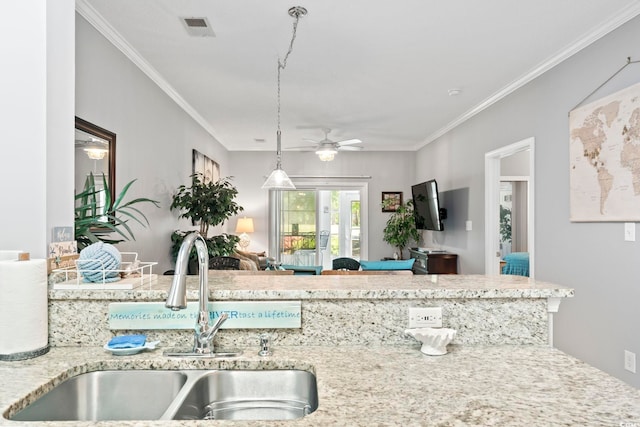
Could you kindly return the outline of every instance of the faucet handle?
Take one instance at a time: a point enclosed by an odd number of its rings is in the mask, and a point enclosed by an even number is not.
[[[201,332],[196,331],[196,335],[197,341],[201,344],[207,343],[212,340],[215,335],[218,331],[223,323],[228,319],[228,314],[224,312],[220,314],[220,315],[215,323],[207,329],[205,331]],[[208,318],[204,321],[208,322]],[[208,317],[208,311],[206,314]]]
[[[268,333],[262,333],[259,338],[260,338],[260,350],[258,353],[259,356],[264,356],[262,357],[270,356],[272,353],[270,349],[270,337]]]

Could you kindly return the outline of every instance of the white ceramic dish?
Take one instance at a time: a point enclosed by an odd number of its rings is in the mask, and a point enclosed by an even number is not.
[[[103,347],[105,350],[110,352],[114,355],[132,355],[148,349],[151,350],[155,349],[157,344],[159,344],[159,341],[149,342],[145,343],[145,345],[137,347],[125,348],[110,348],[107,343]]]
[[[410,335],[422,343],[421,352],[428,355],[443,355],[447,353],[446,346],[452,341],[456,334],[456,330],[445,328],[418,328],[416,329],[409,329],[405,330],[405,334]]]

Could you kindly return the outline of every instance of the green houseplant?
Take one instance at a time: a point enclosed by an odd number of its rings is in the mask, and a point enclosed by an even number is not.
[[[128,221],[133,220],[145,227],[149,226],[149,220],[138,207],[141,203],[150,203],[159,208],[159,202],[146,198],[138,198],[125,202],[124,200],[129,189],[135,180],[131,181],[125,185],[115,200],[111,200],[109,188],[106,177],[102,175],[101,185],[97,185],[94,175],[90,173],[85,182],[83,191],[75,195],[74,227],[75,237],[79,251],[93,243],[100,241],[112,244],[116,244],[126,240],[136,240]],[[103,193],[105,198],[104,202],[101,206],[100,200]],[[112,237],[113,233],[120,236]]]
[[[224,233],[213,237],[208,237],[209,228],[221,225],[228,219],[244,210],[235,200],[238,193],[237,189],[231,182],[231,177],[222,178],[217,181],[205,182],[202,178],[202,174],[193,174],[192,179],[192,185],[188,187],[184,185],[179,186],[172,198],[170,209],[180,211],[179,218],[190,219],[194,225],[198,225],[200,234],[206,239],[209,256],[231,255],[240,237]],[[175,259],[184,238],[188,232],[177,230],[172,233],[171,238],[172,243],[171,250],[173,258]],[[195,250],[191,251],[191,259],[196,260]]]
[[[406,202],[398,206],[395,212],[389,218],[383,231],[383,240],[393,246],[398,248],[399,259],[403,259],[403,251],[411,241],[419,242],[420,234],[416,228],[413,210],[413,203],[411,199]],[[390,199],[388,203],[393,203]]]

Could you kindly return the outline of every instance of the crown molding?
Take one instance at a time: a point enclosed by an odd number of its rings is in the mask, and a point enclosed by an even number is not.
[[[128,58],[172,99],[207,132],[217,141],[224,146],[217,136],[215,130],[206,119],[199,114],[196,109],[191,106],[162,76],[157,70],[142,57],[137,50],[126,41],[114,27],[109,24],[99,12],[85,0],[76,0],[76,11],[110,42]]]
[[[502,99],[546,72],[619,27],[640,14],[640,2],[634,2],[609,20],[585,35],[559,52],[539,64],[522,76],[504,87],[442,128],[428,136],[416,149],[417,150],[434,141]]]

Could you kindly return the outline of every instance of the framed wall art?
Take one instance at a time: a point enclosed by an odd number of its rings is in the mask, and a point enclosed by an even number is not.
[[[382,212],[396,212],[403,203],[403,192],[382,192]]]
[[[192,163],[193,167],[193,174],[201,174],[201,179],[203,179],[204,183],[215,182],[220,179],[220,168],[219,164],[200,152],[195,149],[193,149]]]

